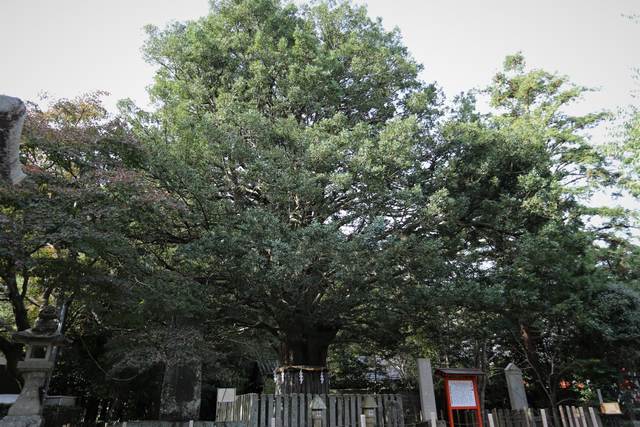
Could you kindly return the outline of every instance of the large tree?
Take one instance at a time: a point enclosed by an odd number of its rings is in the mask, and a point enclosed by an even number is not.
[[[145,51],[149,61],[159,67],[150,93],[159,106],[152,115],[131,111],[132,123],[153,153],[147,171],[179,206],[171,218],[173,239],[164,243],[158,255],[165,266],[184,275],[191,287],[208,286],[227,304],[226,317],[239,325],[263,328],[277,339],[281,364],[296,372],[285,380],[293,388],[299,369],[307,370],[309,382],[323,377],[328,347],[341,330],[359,327],[383,308],[394,318],[393,302],[402,298],[393,290],[404,272],[386,260],[402,237],[400,232],[423,195],[416,173],[427,166],[435,120],[439,115],[436,89],[417,78],[421,67],[412,60],[396,31],[386,32],[379,21],[369,20],[364,9],[346,4],[327,4],[299,7],[274,0],[214,1],[210,16],[184,24],[175,24],[162,31],[151,27]]]

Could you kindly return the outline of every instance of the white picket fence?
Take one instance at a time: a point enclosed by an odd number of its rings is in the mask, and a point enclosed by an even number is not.
[[[261,394],[245,394],[237,397],[234,402],[224,403],[218,403],[216,409],[216,421],[224,422],[241,421],[248,427],[312,427],[310,405],[313,395],[309,394],[291,394],[283,395]],[[322,412],[322,427],[360,427],[360,416],[363,412],[362,402],[367,395],[355,394],[320,395],[328,409]],[[376,427],[404,427],[404,419],[402,401],[400,395],[382,394],[372,396],[376,402]]]
[[[560,406],[552,411],[546,408],[542,409],[511,410],[507,409],[495,409],[486,413],[485,424],[489,427],[604,427],[598,408],[588,407]],[[467,420],[460,423],[465,424],[474,425]]]

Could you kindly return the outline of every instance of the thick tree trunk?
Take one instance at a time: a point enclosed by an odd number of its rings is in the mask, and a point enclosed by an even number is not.
[[[10,342],[10,341],[0,336],[0,350],[4,355],[7,361],[7,373],[15,383],[16,388],[19,390],[22,386],[22,378],[17,369],[17,364],[23,357],[22,345]]]
[[[15,266],[15,261],[10,259],[8,268],[2,274],[1,278],[7,290],[6,294],[11,304],[14,317],[15,326],[18,331],[22,331],[30,328],[30,324],[26,307],[24,303],[24,297],[21,293],[18,287],[17,276],[17,270]],[[0,337],[0,349],[7,360],[7,371],[15,380],[21,389],[23,383],[21,374],[17,371],[17,363],[23,358],[23,345],[13,342],[6,338]]]
[[[7,295],[11,303],[16,327],[19,332],[30,328],[30,324],[26,307],[24,303],[24,297],[20,292],[18,288],[17,277],[17,269],[15,268],[14,261],[11,261],[10,267],[2,277],[3,280],[7,289]]]
[[[300,393],[323,394],[328,393],[330,376],[326,365],[329,346],[333,341],[338,331],[337,328],[318,325],[306,325],[302,322],[291,322],[286,329],[283,329],[283,335],[280,350],[280,361],[282,365],[275,372],[276,394]]]
[[[291,394],[295,393],[314,394],[327,394],[329,391],[329,374],[326,367],[316,366],[290,366],[286,367],[281,367],[276,370],[276,394]]]

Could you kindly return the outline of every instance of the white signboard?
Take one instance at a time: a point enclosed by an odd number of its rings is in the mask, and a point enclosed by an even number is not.
[[[451,408],[462,407],[475,407],[476,403],[473,380],[448,380]]]
[[[236,389],[234,388],[218,388],[217,391],[217,403],[231,403],[235,402],[236,394]]]

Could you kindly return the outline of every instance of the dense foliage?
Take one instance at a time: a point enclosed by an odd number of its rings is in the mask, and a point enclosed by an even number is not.
[[[151,94],[161,104],[152,118],[157,125],[154,135],[138,134],[154,150],[154,174],[164,189],[189,210],[189,218],[175,220],[174,234],[184,236],[161,261],[195,281],[219,288],[219,298],[228,298],[229,316],[238,323],[266,329],[281,342],[280,357],[282,364],[323,366],[329,345],[340,330],[371,321],[396,284],[402,272],[386,269],[385,260],[394,249],[411,213],[425,196],[420,187],[418,174],[430,153],[432,127],[437,114],[435,89],[416,79],[420,67],[411,60],[396,33],[388,33],[367,17],[364,10],[342,5],[332,8],[325,4],[301,9],[264,1],[218,4],[209,18],[161,31],[151,29],[146,51],[149,59],[160,66]],[[370,304],[374,294],[378,304]]]

